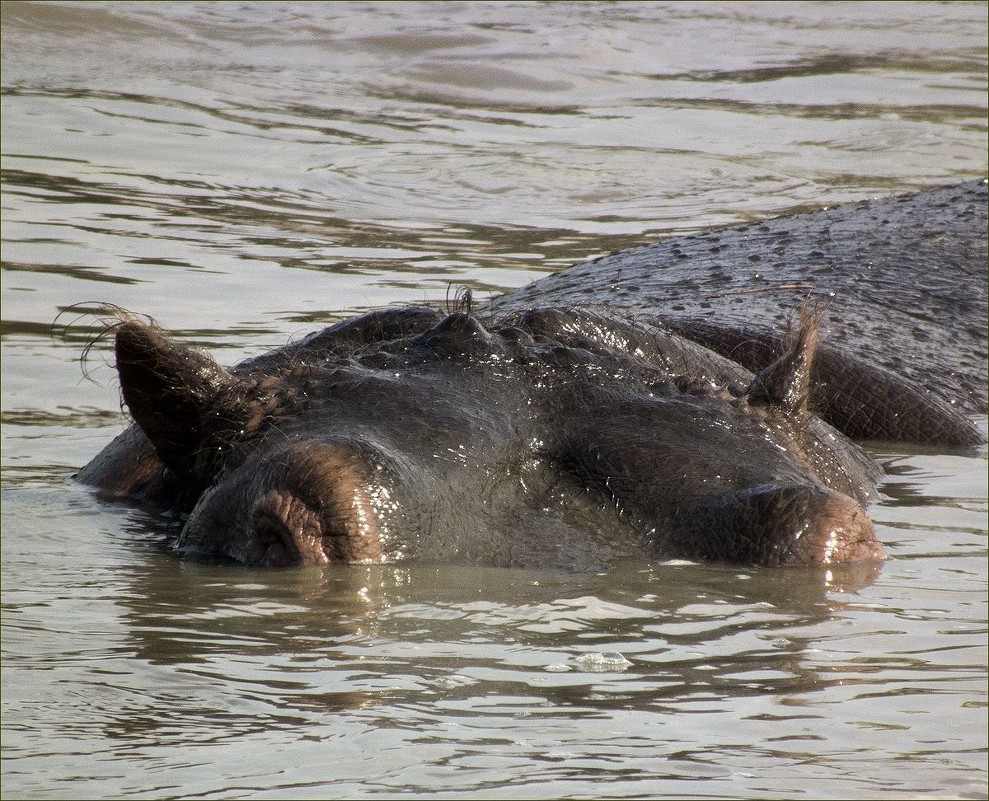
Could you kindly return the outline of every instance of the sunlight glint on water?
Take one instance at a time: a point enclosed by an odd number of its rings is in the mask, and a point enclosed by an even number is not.
[[[89,3],[3,5],[3,501],[3,797],[464,797],[986,797],[986,455],[882,451],[889,497],[871,510],[893,559],[883,567],[786,572],[677,564],[622,564],[607,573],[578,576],[438,565],[262,572],[182,561],[163,550],[161,526],[149,510],[99,501],[68,480],[124,423],[107,343],[96,343],[83,374],[75,360],[99,329],[92,317],[58,313],[74,304],[113,303],[155,316],[166,327],[229,364],[352,313],[382,305],[444,299],[451,287],[470,286],[479,301],[582,259],[671,234],[978,177],[986,173],[986,5],[978,3],[715,4],[343,3]]]

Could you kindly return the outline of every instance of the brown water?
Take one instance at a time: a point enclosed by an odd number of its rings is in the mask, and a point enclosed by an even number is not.
[[[259,571],[181,561],[163,550],[160,523],[145,509],[102,503],[68,479],[124,425],[108,351],[97,346],[85,381],[77,359],[96,322],[61,311],[75,304],[104,300],[149,314],[229,363],[351,313],[385,304],[442,299],[450,286],[469,285],[480,299],[590,256],[679,232],[986,175],[986,4],[590,3],[92,3],[2,4],[3,281],[2,286],[2,791],[5,798],[451,796],[514,797],[986,797],[987,454],[881,450],[890,475],[873,516],[893,558],[876,571],[769,571],[677,564],[627,564],[586,576],[442,566]]]

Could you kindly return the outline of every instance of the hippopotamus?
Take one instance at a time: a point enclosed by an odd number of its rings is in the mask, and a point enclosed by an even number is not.
[[[120,310],[111,324],[122,396],[134,423],[81,471],[77,478],[107,493],[129,496],[178,513],[176,547],[181,553],[263,566],[429,560],[582,570],[598,570],[619,558],[708,560],[765,566],[820,565],[886,558],[867,512],[882,472],[852,438],[898,439],[969,448],[983,439],[967,415],[985,408],[985,183],[977,183],[681,237],[574,267],[497,300],[480,312],[468,298],[458,308],[394,307],[359,315],[227,369],[137,316]],[[871,223],[845,232],[842,221],[869,217]],[[896,314],[922,321],[904,331]]]

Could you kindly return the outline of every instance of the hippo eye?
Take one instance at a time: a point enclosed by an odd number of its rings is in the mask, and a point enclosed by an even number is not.
[[[380,562],[383,558],[382,519],[391,509],[384,471],[376,469],[368,454],[353,442],[335,442],[312,445],[293,443],[277,451],[246,461],[223,475],[219,483],[200,500],[183,529],[180,544],[186,550],[231,556],[244,563],[277,565]]]
[[[730,532],[734,560],[743,563],[770,565],[797,564],[831,564],[839,561],[882,560],[887,555],[875,538],[873,526],[864,508],[849,496],[812,484],[774,484],[746,488],[710,497],[680,512],[665,546],[683,557],[704,559],[725,558],[723,532]],[[712,532],[720,532],[723,536],[712,536]]]
[[[323,545],[324,531],[321,510],[312,508],[291,492],[271,489],[256,501],[252,514],[252,532],[256,540],[256,547],[263,552],[262,559],[264,563],[277,565],[300,564],[327,564],[330,560]]]
[[[277,532],[293,546],[302,564],[320,564],[331,562],[372,562],[381,560],[380,511],[372,496],[380,478],[364,453],[349,442],[319,445],[293,445],[278,454],[266,491],[259,491],[252,516],[267,532],[273,524],[282,528]]]

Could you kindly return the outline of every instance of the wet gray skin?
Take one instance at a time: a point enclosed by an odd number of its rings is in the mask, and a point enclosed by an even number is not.
[[[883,198],[668,239],[655,244],[626,250],[569,268],[495,300],[492,309],[502,313],[534,304],[589,308],[603,303],[645,321],[659,322],[758,372],[778,356],[795,308],[808,296],[829,305],[813,370],[811,403],[814,411],[852,438],[893,440],[961,447],[981,444],[982,436],[967,416],[987,411],[987,183],[981,180],[920,192]]]
[[[682,558],[766,565],[807,565],[884,558],[865,510],[881,471],[849,439],[811,412],[814,403],[855,435],[882,436],[917,439],[909,428],[867,422],[900,419],[923,399],[923,415],[948,445],[979,442],[978,431],[948,400],[918,383],[891,383],[886,364],[831,348],[825,374],[844,375],[841,386],[812,378],[822,327],[837,306],[806,305],[788,329],[768,335],[759,359],[728,359],[672,330],[702,338],[709,317],[629,322],[580,309],[543,308],[523,302],[541,281],[487,318],[417,307],[385,310],[355,318],[228,370],[129,315],[114,326],[122,392],[135,423],[79,473],[83,482],[181,511],[185,520],[177,543],[182,551],[260,565],[359,563],[413,559],[593,570],[621,557]],[[887,406],[878,414],[835,414],[850,404],[854,410]],[[744,336],[724,352],[734,354],[758,341]],[[736,334],[742,327],[730,316],[724,328]]]
[[[856,446],[806,411],[807,377],[819,320],[807,313],[787,353],[759,377],[678,336],[577,311],[531,310],[485,326],[471,315],[406,307],[364,315],[228,372],[209,359],[168,339],[161,331],[132,319],[116,326],[117,363],[127,407],[166,467],[161,486],[142,488],[132,467],[124,471],[127,492],[144,492],[190,510],[179,540],[181,550],[263,565],[388,561],[408,558],[593,570],[620,556],[708,559],[772,565],[822,563],[883,557],[864,507],[878,473]]]

